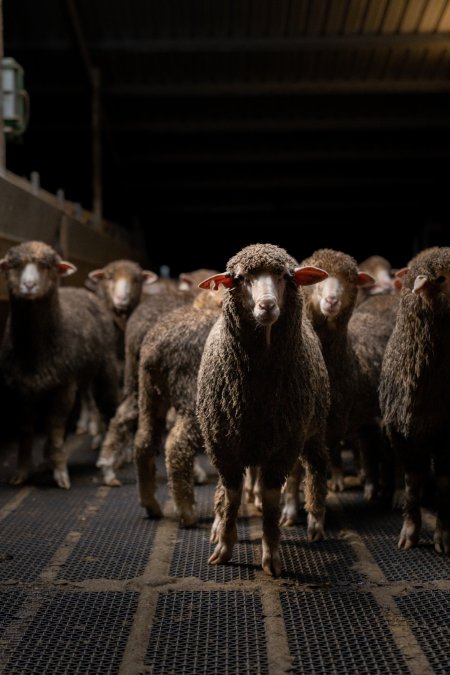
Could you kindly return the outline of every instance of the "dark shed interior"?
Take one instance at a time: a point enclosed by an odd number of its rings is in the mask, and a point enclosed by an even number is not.
[[[97,85],[101,100],[101,134],[103,211],[106,217],[125,226],[156,268],[168,263],[173,273],[202,266],[222,268],[229,257],[244,244],[263,240],[282,244],[300,259],[317,247],[330,246],[363,258],[374,253],[386,255],[396,267],[404,264],[421,247],[448,242],[447,166],[450,149],[450,4],[445,0],[216,0],[155,0],[151,2],[104,0],[4,0],[4,52],[22,64],[31,103],[30,126],[19,142],[7,144],[7,168],[22,176],[39,170],[42,186],[53,192],[63,187],[67,197],[92,208],[92,92]]]

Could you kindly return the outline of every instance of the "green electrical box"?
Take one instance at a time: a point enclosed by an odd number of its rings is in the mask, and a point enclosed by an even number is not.
[[[2,59],[2,77],[3,99],[3,117],[4,131],[7,138],[15,137],[21,135],[27,128],[29,116],[29,100],[28,95],[24,88],[24,72],[22,67],[12,58],[6,57]]]

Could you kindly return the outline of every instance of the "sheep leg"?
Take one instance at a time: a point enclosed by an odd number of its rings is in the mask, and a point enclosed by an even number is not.
[[[19,439],[18,456],[17,470],[10,480],[10,484],[15,485],[20,485],[26,481],[30,474],[32,469],[32,456],[34,432],[34,416],[31,410],[27,407],[23,412]]]
[[[265,481],[265,477],[263,474],[262,483],[262,508],[263,526],[262,549],[262,567],[265,573],[278,577],[281,572],[281,560],[279,551],[280,533],[278,523],[280,515],[280,505],[281,487],[267,487]]]
[[[53,476],[56,483],[59,487],[66,489],[70,489],[70,482],[67,465],[67,456],[64,447],[67,420],[75,401],[76,393],[76,385],[74,384],[54,393],[50,402],[49,413],[47,419],[47,439],[44,451],[45,457],[49,459],[53,470]]]
[[[381,440],[379,430],[377,426],[375,424],[363,426],[359,429],[358,436],[358,445],[360,453],[361,462],[365,477],[364,494],[364,500],[369,501],[374,500],[378,493],[379,483],[379,470],[378,470]]]
[[[251,466],[246,469],[244,484],[244,499],[245,503],[253,503],[258,510],[262,511],[262,488],[260,480],[260,472],[257,466]]]
[[[120,486],[120,482],[116,477],[114,469],[118,466],[121,449],[128,444],[132,443],[131,437],[135,428],[138,413],[136,396],[133,393],[125,398],[123,402],[119,405],[115,414],[111,421],[101,448],[100,454],[96,465],[102,470],[103,480],[106,485],[113,486]]]
[[[234,545],[237,540],[237,529],[236,522],[242,494],[243,472],[238,480],[230,482],[224,482],[223,487],[224,491],[223,498],[223,512],[219,528],[218,542],[214,551],[207,562],[213,565],[226,563],[231,559]]]
[[[330,446],[331,476],[329,483],[330,490],[334,492],[340,492],[344,491],[344,475],[340,443],[335,443]]]
[[[437,512],[436,525],[434,535],[434,548],[437,553],[450,555],[450,474],[449,467],[445,465],[437,458],[435,467],[436,471]]]
[[[327,487],[328,453],[324,442],[320,439],[311,439],[305,444],[302,455],[302,460],[305,471],[304,491],[305,499],[305,509],[307,513],[307,532],[308,542],[321,541],[324,537],[324,527]]]
[[[166,466],[169,484],[180,519],[180,524],[185,527],[193,527],[197,522],[198,518],[195,508],[193,470],[195,451],[200,442],[196,421],[194,415],[178,415],[166,441],[165,450]]]
[[[138,429],[135,439],[135,455],[137,471],[138,485],[141,506],[146,509],[147,515],[151,518],[160,518],[162,514],[160,506],[155,496],[156,486],[156,473],[155,458],[159,451],[165,430],[165,423],[167,411],[167,407],[163,402],[161,397],[150,383],[148,373],[144,367],[141,371],[139,390],[139,416]]]
[[[300,508],[300,499],[299,497],[300,485],[303,475],[303,467],[300,459],[297,459],[287,479],[283,489],[283,506],[280,521],[280,525],[286,527],[295,525],[297,521]]]
[[[224,493],[224,489],[221,481],[219,477],[215,492],[214,499],[214,519],[211,531],[210,539],[210,543],[217,544],[219,540],[219,534],[220,526],[222,519],[223,515]]]
[[[416,546],[418,542],[421,525],[420,498],[420,493],[423,477],[423,471],[412,471],[408,466],[405,470],[405,491],[404,514],[404,519],[397,547],[407,550]]]

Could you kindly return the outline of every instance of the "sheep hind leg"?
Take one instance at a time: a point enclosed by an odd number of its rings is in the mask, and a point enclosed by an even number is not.
[[[215,549],[207,562],[213,565],[226,563],[231,559],[234,546],[237,540],[237,530],[236,521],[241,499],[242,491],[243,476],[241,474],[240,481],[235,484],[222,486],[224,490],[223,503],[223,512],[219,528],[218,538],[218,542]]]
[[[290,527],[295,525],[298,519],[300,507],[300,498],[299,494],[301,481],[303,477],[303,467],[300,460],[297,459],[289,475],[283,488],[283,506],[280,521],[280,525],[284,527]]]
[[[135,459],[137,471],[137,479],[141,505],[146,511],[149,518],[160,518],[162,514],[161,508],[155,496],[156,488],[156,471],[155,458],[159,451],[165,431],[165,420],[167,409],[160,397],[154,389],[144,390],[144,385],[142,385],[139,397],[139,418],[138,429],[135,439]]]
[[[219,536],[220,526],[223,516],[223,508],[225,496],[224,489],[221,481],[219,477],[215,491],[214,498],[214,519],[211,530],[210,539],[210,543],[217,544],[219,540]]]
[[[192,527],[196,525],[198,518],[195,507],[193,466],[196,447],[200,444],[199,434],[194,414],[190,415],[178,415],[166,441],[165,449],[166,465],[169,484],[180,519],[180,524],[184,527]]]
[[[305,444],[302,455],[302,461],[305,471],[304,491],[305,497],[305,509],[307,513],[307,533],[308,541],[312,542],[321,541],[324,537],[324,526],[326,505],[327,483],[328,455],[325,444],[321,439],[311,439]]]
[[[113,487],[120,486],[121,482],[116,478],[115,469],[118,464],[122,449],[131,443],[131,439],[136,426],[136,421],[138,417],[137,401],[135,395],[131,394],[125,398],[118,407],[114,416],[111,420],[97,461],[96,466],[101,469],[104,483]]]
[[[450,555],[450,474],[447,467],[445,467],[445,473],[440,471],[439,462],[436,462],[436,472],[437,512],[436,525],[434,535],[434,547],[436,553]]]
[[[421,526],[420,493],[423,477],[423,473],[410,471],[406,468],[405,473],[405,494],[404,519],[398,543],[398,548],[407,550],[416,546],[418,542]]]

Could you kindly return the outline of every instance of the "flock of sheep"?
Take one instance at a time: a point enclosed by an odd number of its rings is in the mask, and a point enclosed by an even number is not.
[[[32,469],[33,428],[39,405],[45,404],[48,431],[44,453],[58,487],[70,488],[65,441],[67,421],[77,399],[83,401],[79,426],[102,440],[97,464],[107,485],[120,485],[115,470],[134,456],[141,504],[151,518],[162,516],[155,494],[155,458],[164,442],[168,480],[182,526],[196,526],[194,479],[205,480],[195,461],[196,450],[203,447],[218,473],[211,541],[216,546],[208,562],[218,564],[230,561],[237,536],[236,521],[242,493],[262,510],[262,568],[271,575],[280,575],[279,526],[296,523],[302,482],[309,541],[319,541],[324,537],[327,484],[333,491],[345,488],[340,449],[344,441],[350,443],[360,464],[366,500],[384,492],[403,508],[404,518],[398,546],[407,550],[417,544],[421,525],[420,503],[423,480],[431,466],[434,473],[437,517],[433,543],[438,553],[450,554],[450,453],[448,449],[450,397],[450,248],[425,249],[392,278],[388,261],[375,256],[359,266],[350,255],[329,249],[318,250],[300,264],[280,247],[270,244],[249,245],[230,259],[223,274],[207,269],[180,276],[179,283],[161,279],[132,261],[117,261],[91,273],[84,289],[59,286],[60,279],[76,269],[43,242],[27,242],[11,248],[0,263],[9,290],[10,312],[0,354],[0,369],[6,385],[21,395],[21,422],[17,471],[11,482],[18,485],[26,481]]]

